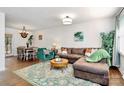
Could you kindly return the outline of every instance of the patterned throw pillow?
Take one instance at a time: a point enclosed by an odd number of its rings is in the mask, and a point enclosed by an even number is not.
[[[61,54],[63,55],[67,55],[67,51],[62,51]]]
[[[63,55],[67,55],[67,49],[66,48],[62,50],[61,53]]]
[[[61,46],[61,51],[67,51],[68,54],[71,54],[72,50],[72,48],[62,47]]]
[[[89,57],[89,56],[98,50],[98,49],[91,48],[87,48],[85,51],[85,56]]]
[[[92,49],[93,48],[87,48],[85,51],[85,56],[89,56],[88,57],[91,55]]]
[[[49,50],[43,50],[44,52],[44,54],[49,54]]]

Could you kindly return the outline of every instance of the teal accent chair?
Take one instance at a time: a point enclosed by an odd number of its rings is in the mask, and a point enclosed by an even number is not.
[[[44,50],[48,50],[45,48],[38,48],[37,55],[37,57],[39,60],[46,61],[54,58],[55,54],[53,51],[50,51],[49,54],[45,54],[44,51]]]

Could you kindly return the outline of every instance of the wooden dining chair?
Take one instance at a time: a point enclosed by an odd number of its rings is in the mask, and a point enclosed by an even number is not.
[[[33,50],[31,49],[25,49],[25,55],[24,53],[25,57],[24,60],[25,58],[25,61],[33,59],[32,58],[32,54]]]
[[[22,48],[23,47],[18,47],[17,50],[17,59],[21,60],[22,62],[24,59],[24,47]]]

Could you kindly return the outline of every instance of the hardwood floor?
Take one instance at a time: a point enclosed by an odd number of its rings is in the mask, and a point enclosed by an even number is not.
[[[123,79],[121,74],[117,67],[110,67],[109,72],[109,85],[112,86],[124,86],[124,79]]]
[[[32,85],[21,78],[19,77],[15,74],[14,75],[13,71],[29,66],[37,63],[40,61],[28,61],[24,62],[26,61],[21,62],[23,61],[18,61],[16,57],[7,57],[6,60],[6,71],[4,71],[0,72],[0,85],[3,86],[30,86]]]
[[[19,61],[15,58],[17,57],[10,57],[6,58],[6,70],[1,72],[0,73],[0,85],[3,86],[30,86],[32,85],[21,78],[17,76],[17,75],[13,73],[13,71],[29,66],[35,64],[39,62],[38,60],[34,61],[27,61],[25,62]],[[112,66],[109,70],[109,85],[112,86],[123,86],[124,84],[124,78],[123,80],[120,72],[118,69],[119,68],[113,67]]]

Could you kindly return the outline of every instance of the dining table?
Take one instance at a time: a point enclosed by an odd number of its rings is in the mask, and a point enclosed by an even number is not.
[[[36,58],[37,49],[39,48],[35,47],[28,47],[28,48],[23,46],[19,46],[18,48],[17,46],[17,59],[24,61],[25,61],[29,60],[27,61],[31,60],[35,60]]]

